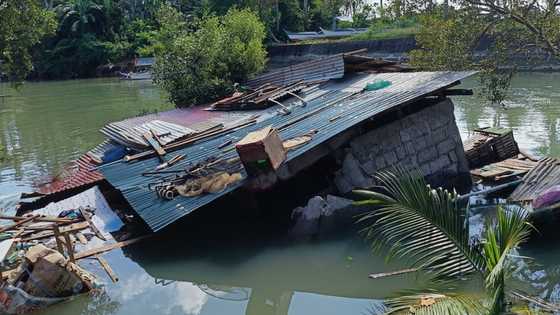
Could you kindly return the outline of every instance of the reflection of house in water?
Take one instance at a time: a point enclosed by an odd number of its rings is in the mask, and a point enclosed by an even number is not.
[[[210,295],[208,303],[245,305],[238,312],[226,312],[230,314],[261,315],[278,314],[348,314],[344,310],[352,310],[356,314],[363,314],[377,301],[401,289],[413,286],[414,277],[406,276],[372,280],[367,277],[369,273],[393,270],[399,266],[387,266],[382,258],[371,255],[367,245],[358,238],[348,237],[356,231],[330,230],[331,237],[311,242],[280,241],[278,236],[260,237],[248,228],[256,222],[244,222],[240,220],[230,220],[230,227],[218,225],[215,230],[208,230],[205,236],[213,241],[202,240],[197,230],[188,225],[180,231],[165,233],[159,238],[141,246],[124,249],[125,254],[156,280],[162,291],[168,287],[180,287],[194,285]],[[321,312],[327,306],[333,310]]]

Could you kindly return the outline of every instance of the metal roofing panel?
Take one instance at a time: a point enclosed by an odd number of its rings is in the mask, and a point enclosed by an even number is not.
[[[274,71],[262,74],[246,82],[249,87],[255,88],[267,83],[282,86],[289,85],[299,81],[303,81],[306,83],[310,83],[314,82],[340,78],[344,77],[344,61],[342,53],[331,56],[317,59],[274,70]]]
[[[236,157],[236,151],[223,152],[217,147],[226,140],[238,141],[249,132],[271,125],[277,128],[295,121],[291,126],[280,131],[281,139],[287,139],[307,133],[312,129],[319,130],[310,142],[288,153],[288,161],[292,160],[340,133],[360,123],[392,108],[415,101],[433,92],[450,86],[460,80],[473,74],[475,72],[417,72],[415,73],[386,73],[356,76],[353,80],[328,84],[307,96],[308,106],[293,108],[290,115],[283,116],[279,115],[218,138],[212,139],[178,150],[175,154],[185,154],[186,159],[170,169],[182,169],[189,163],[193,165],[210,157],[217,156],[225,158]],[[157,157],[129,164],[121,162],[101,167],[101,171],[112,185],[121,191],[134,209],[153,231],[157,231],[187,214],[238,188],[244,184],[244,180],[233,185],[223,192],[188,198],[178,197],[170,201],[159,199],[154,192],[148,190],[147,185],[152,179],[141,174],[148,170],[154,170],[159,163]],[[382,90],[361,92],[366,83],[377,79],[388,80],[393,84]],[[329,121],[333,116],[341,116],[337,120]]]
[[[148,142],[144,139],[143,134],[147,132],[153,131],[158,135],[163,144],[167,144],[191,134],[195,132],[194,130],[177,124],[159,120],[151,120],[137,125],[129,124],[125,122],[119,122],[109,123],[99,131],[110,139],[123,145],[135,148],[149,147]]]

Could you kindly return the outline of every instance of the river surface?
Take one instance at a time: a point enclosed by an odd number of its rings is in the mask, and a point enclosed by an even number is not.
[[[84,267],[95,271],[106,284],[104,293],[94,297],[84,296],[46,310],[39,314],[194,314],[215,315],[236,314],[255,315],[278,314],[302,315],[313,314],[372,314],[380,300],[414,284],[415,278],[406,276],[376,280],[367,279],[368,273],[394,270],[403,266],[385,263],[384,258],[372,254],[368,245],[358,236],[353,226],[317,240],[294,242],[271,236],[261,237],[242,226],[229,237],[216,237],[210,225],[208,231],[197,240],[184,239],[176,231],[171,239],[159,239],[156,244],[140,245],[128,251],[114,250],[105,256],[119,277],[119,283],[112,284],[94,261],[85,260]],[[18,92],[5,85],[0,87],[0,107],[1,142],[5,157],[0,167],[0,208],[11,214],[20,193],[31,191],[32,184],[58,171],[70,160],[77,157],[104,139],[98,131],[105,123],[169,107],[157,88],[147,81],[128,82],[111,79],[26,83]],[[560,156],[560,73],[522,73],[515,78],[510,98],[505,107],[488,105],[481,97],[457,97],[455,115],[464,140],[477,127],[497,125],[512,127],[519,145],[536,155]],[[520,264],[516,277],[537,295],[557,302],[560,298],[560,249],[557,241],[537,241],[524,247],[521,253],[535,258],[530,265]],[[472,222],[481,224],[483,211],[475,212]],[[464,82],[465,87],[476,87],[476,79]]]

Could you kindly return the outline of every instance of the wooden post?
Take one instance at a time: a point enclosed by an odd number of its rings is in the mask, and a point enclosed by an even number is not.
[[[57,249],[64,257],[64,250],[60,240],[60,233],[59,228],[57,224],[53,224],[53,231],[57,247]]]
[[[73,263],[75,262],[74,253],[73,243],[70,238],[68,232],[62,234],[65,240],[67,251],[69,257],[71,262]]]

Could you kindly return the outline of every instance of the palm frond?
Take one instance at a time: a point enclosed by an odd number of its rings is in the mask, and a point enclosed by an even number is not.
[[[387,195],[383,194],[379,197],[371,197],[381,201],[381,207],[367,214],[362,220],[373,220],[372,224],[365,229],[367,238],[371,239],[374,247],[381,248],[386,247],[389,251],[389,258],[404,258],[410,260],[413,267],[424,269],[433,275],[435,280],[445,280],[474,272],[484,270],[484,260],[480,252],[469,245],[469,236],[466,224],[466,211],[458,207],[456,201],[457,194],[449,192],[440,188],[432,190],[418,173],[409,173],[399,170],[394,172],[382,172],[377,175],[377,179],[387,190]]]
[[[422,294],[409,295],[386,300],[385,305],[387,308],[383,314],[403,314],[426,315],[478,315],[487,314],[488,310],[480,301],[478,297],[458,294],[451,295],[451,294],[426,293]]]
[[[482,248],[484,253],[486,270],[485,271],[486,277],[485,281],[487,289],[491,291],[493,296],[493,305],[494,313],[498,313],[504,302],[505,290],[504,286],[505,278],[508,276],[509,270],[510,257],[512,253],[518,246],[526,241],[529,237],[532,226],[527,222],[528,213],[524,210],[520,208],[505,210],[499,206],[497,213],[495,224],[488,224],[485,230]]]

